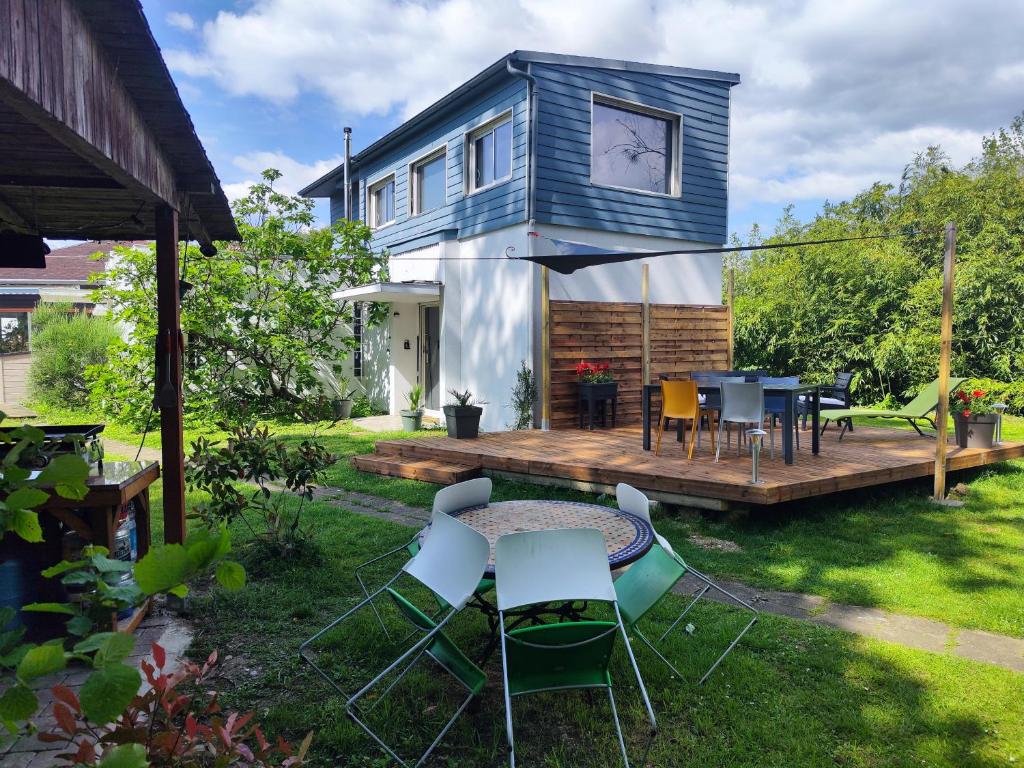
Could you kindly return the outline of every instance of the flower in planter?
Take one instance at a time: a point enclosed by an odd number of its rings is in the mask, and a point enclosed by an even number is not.
[[[986,391],[979,389],[969,391],[959,390],[951,396],[951,411],[953,415],[966,419],[975,416],[987,415],[995,413],[992,397]]]
[[[614,381],[614,376],[611,371],[609,363],[593,363],[581,360],[576,367],[576,373],[581,383],[608,383]]]

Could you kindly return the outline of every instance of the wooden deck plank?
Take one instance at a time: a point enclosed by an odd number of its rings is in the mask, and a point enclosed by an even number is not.
[[[428,461],[543,478],[556,478],[608,486],[624,481],[644,490],[753,504],[773,504],[933,475],[934,442],[909,431],[861,426],[838,441],[838,430],[825,431],[820,455],[810,453],[811,434],[807,431],[801,433],[802,449],[797,451],[795,464],[787,466],[782,460],[781,437],[777,437],[776,459],[769,459],[767,446],[762,454],[761,485],[750,484],[750,459],[744,450],[737,458],[734,441],[730,451],[723,446],[721,461],[715,464],[707,434],[692,461],[687,460],[682,445],[676,442],[674,434],[665,434],[660,457],[641,450],[641,432],[637,427],[589,431],[570,429],[545,432],[537,430],[491,433],[474,440],[457,440],[445,437],[378,441],[375,453],[392,472],[394,463]],[[947,455],[951,472],[1024,457],[1024,444],[1007,442],[990,450],[950,448]],[[362,462],[369,469],[374,462]]]

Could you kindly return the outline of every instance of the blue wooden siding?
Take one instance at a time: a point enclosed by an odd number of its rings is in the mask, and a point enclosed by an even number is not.
[[[359,208],[361,213],[366,211],[366,187],[394,172],[396,221],[375,231],[373,246],[399,252],[415,245],[420,247],[442,232],[456,231],[460,239],[525,221],[526,215],[527,139],[528,132],[527,89],[524,79],[503,78],[498,86],[455,111],[438,124],[419,132],[414,140],[395,147],[380,157],[362,164],[359,170],[360,185]],[[466,196],[464,172],[465,133],[511,109],[513,112],[512,179]],[[446,146],[447,158],[446,166],[447,186],[446,205],[415,217],[410,214],[409,181],[409,164],[441,146]],[[343,203],[340,193],[330,199],[332,221],[340,217]]]
[[[535,216],[538,222],[645,235],[680,238],[720,244],[726,240],[729,87],[728,83],[658,74],[536,63],[532,70],[538,81],[538,120]],[[681,195],[677,197],[651,195],[594,186],[590,182],[590,141],[591,97],[594,92],[682,115]]]

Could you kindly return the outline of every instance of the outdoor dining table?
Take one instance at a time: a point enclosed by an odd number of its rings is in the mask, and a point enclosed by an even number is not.
[[[646,555],[656,541],[651,523],[638,516],[615,508],[581,502],[554,500],[510,500],[498,501],[453,512],[452,516],[483,534],[490,544],[490,558],[484,573],[484,579],[495,579],[494,549],[497,539],[504,534],[570,528],[593,528],[601,531],[607,547],[609,568],[614,571],[632,563]],[[541,622],[545,616],[553,616],[561,620],[580,620],[587,608],[585,602],[581,608],[572,604],[553,606],[539,606],[505,613],[514,619],[512,627],[529,622]],[[494,649],[500,624],[496,607],[479,591],[468,604],[484,613],[490,626],[491,640],[480,658],[487,659]],[[428,530],[428,525],[420,534],[421,544]]]
[[[812,453],[816,455],[820,452],[820,405],[819,384],[804,384],[784,385],[770,384],[764,386],[764,396],[785,396],[782,430],[782,438],[784,462],[788,465],[794,464],[794,431],[796,423],[796,401],[801,395],[805,397],[812,416]],[[652,398],[654,394],[660,391],[660,383],[644,385],[642,397],[643,451],[651,451]],[[713,394],[719,391],[719,385],[697,387],[700,394]]]

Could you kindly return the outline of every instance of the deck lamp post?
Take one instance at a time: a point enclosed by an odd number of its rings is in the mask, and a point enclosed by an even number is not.
[[[759,462],[763,439],[767,432],[759,427],[745,431],[751,443],[752,461],[752,484],[763,484],[764,481],[759,479]]]
[[[993,410],[995,410],[997,414],[995,437],[994,443],[997,445],[1001,445],[1001,429],[1004,411],[1008,408],[1008,404],[1001,402],[993,404]]]

